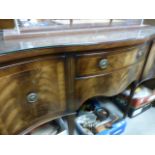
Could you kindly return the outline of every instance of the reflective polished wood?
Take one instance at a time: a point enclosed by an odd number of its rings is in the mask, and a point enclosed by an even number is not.
[[[3,29],[11,29],[15,28],[15,24],[14,19],[0,19],[0,30]]]
[[[133,64],[139,62],[142,58],[143,60],[147,52],[147,47],[149,46],[139,46],[137,47],[133,47],[124,49],[116,50],[111,50],[110,52],[106,51],[108,52],[101,51],[97,53],[93,52],[85,54],[77,55],[76,62],[76,76],[85,76],[101,74],[105,74],[111,72],[112,72],[121,68],[126,67]],[[100,63],[102,60],[106,60],[107,62],[107,67],[106,65],[104,69],[100,65]]]
[[[146,65],[144,71],[143,75],[142,80],[148,79],[155,78],[155,42],[153,42],[151,49],[149,53]]]
[[[134,65],[129,66],[119,70],[105,75],[93,77],[77,79],[76,82],[76,99],[78,103],[78,107],[88,99],[94,96],[103,96],[107,97],[116,95],[120,93],[126,89],[132,82],[138,80],[140,76],[141,70],[142,72],[142,67],[144,63],[144,61],[142,61]]]
[[[65,78],[64,74],[64,60],[63,56],[59,58],[49,58],[51,57],[46,58],[34,59],[33,62],[27,62],[27,61],[17,64],[10,65],[0,69],[0,101],[0,134],[14,134],[28,127],[34,123],[39,118],[46,115],[58,112],[64,112],[66,109]],[[34,94],[35,96],[31,96]]]
[[[0,126],[0,134],[25,134],[37,126],[56,118],[63,116],[69,116],[68,121],[71,131],[73,131],[73,116],[81,105],[88,99],[95,96],[111,96],[119,94],[123,91],[132,83],[140,83],[142,79],[147,77],[155,73],[154,67],[155,59],[155,45],[152,46],[153,39],[155,39],[155,28],[146,26],[146,27],[124,29],[98,30],[96,34],[94,30],[86,32],[69,34],[68,39],[59,34],[54,40],[54,36],[42,38],[9,40],[0,42]]]

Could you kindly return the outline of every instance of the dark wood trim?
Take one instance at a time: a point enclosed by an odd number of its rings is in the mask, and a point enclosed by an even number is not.
[[[74,56],[72,55],[68,55],[66,59],[65,68],[65,72],[66,72],[65,76],[66,80],[66,97],[67,109],[69,113],[72,112],[72,113],[75,112],[76,107],[75,100],[75,92],[74,94],[75,87],[74,89],[75,85],[75,80],[74,82],[75,76],[75,69]],[[73,115],[71,116],[65,117],[67,118],[68,128],[69,134],[72,135],[74,134],[75,124],[75,116]]]
[[[66,60],[65,69],[66,75],[65,73],[66,77],[65,75],[66,79],[66,91],[67,95],[66,93],[67,99],[67,108],[70,112],[75,110],[75,106],[74,101],[75,97],[74,96],[74,92],[75,88],[74,90],[75,83],[74,78],[75,80],[75,66],[74,59],[72,55],[68,55],[70,56],[67,56]]]
[[[76,114],[72,114],[74,115],[70,115],[66,116],[67,121],[68,125],[68,129],[69,135],[74,135],[74,132],[76,128],[75,125],[75,118]]]
[[[124,113],[124,117],[125,119],[128,115],[129,110],[130,110],[132,99],[134,95],[135,91],[136,90],[138,81],[134,81],[131,85],[130,90],[131,88],[130,94],[128,100],[128,104]]]

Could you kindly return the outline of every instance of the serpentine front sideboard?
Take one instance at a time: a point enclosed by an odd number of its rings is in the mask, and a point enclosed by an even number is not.
[[[78,108],[89,98],[97,96],[103,96],[108,97],[116,95],[125,90],[128,86],[134,82],[141,83],[141,82],[155,77],[155,45],[154,41],[155,37],[155,27],[147,26],[131,26],[133,27],[121,28],[92,28],[90,29],[61,32],[53,32],[53,34],[48,33],[44,36],[41,36],[29,38],[17,38],[0,41],[0,134],[26,134],[36,127],[42,124],[62,116],[67,116],[70,129],[74,121],[72,116],[73,116]]]

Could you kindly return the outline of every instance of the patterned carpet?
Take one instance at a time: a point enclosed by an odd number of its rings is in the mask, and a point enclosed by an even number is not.
[[[127,125],[126,130],[123,135],[155,135],[155,107],[152,107],[152,108],[145,112],[134,118],[127,118]]]

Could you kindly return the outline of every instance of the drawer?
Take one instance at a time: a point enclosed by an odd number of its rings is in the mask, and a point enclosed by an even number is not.
[[[139,61],[145,56],[147,50],[147,46],[139,46],[137,47],[136,47],[125,49],[114,51],[105,52],[90,54],[78,55],[76,58],[76,75],[77,77],[84,76],[94,75],[101,74],[105,74],[124,67],[131,65],[138,62]]]
[[[0,134],[13,134],[17,133],[22,130],[25,129],[34,123],[38,119],[44,116],[67,110],[66,109],[65,83],[64,72],[64,58],[47,58],[49,59],[44,59],[34,62],[27,63],[8,67],[4,69],[0,69],[0,100]]]
[[[126,89],[130,84],[136,80],[138,80],[140,76],[144,62],[145,61],[142,61],[138,63],[133,65],[119,70],[111,73],[109,74],[97,76],[89,77],[76,78],[76,83],[75,88],[77,105],[77,109],[78,109],[80,105],[86,101],[88,99],[92,97],[99,96],[104,96],[108,97],[116,95],[120,93]]]

